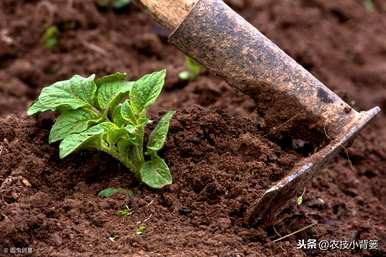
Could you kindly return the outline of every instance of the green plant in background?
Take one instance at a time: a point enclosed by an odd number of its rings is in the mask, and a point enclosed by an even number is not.
[[[375,6],[373,0],[363,0],[363,3],[367,11],[367,12],[371,13],[375,11]]]
[[[172,179],[167,163],[156,153],[164,146],[169,128],[169,123],[175,111],[170,111],[165,114],[151,133],[144,147],[145,127],[151,122],[146,113],[148,109],[156,100],[160,94],[165,81],[166,71],[162,70],[144,76],[138,80],[133,82],[126,81],[126,73],[117,73],[97,79],[92,75],[88,78],[77,75],[68,80],[57,82],[43,89],[39,97],[27,111],[28,116],[47,111],[56,111],[60,114],[50,132],[49,143],[60,141],[59,150],[60,158],[64,158],[78,149],[96,149],[107,153],[120,161],[135,174],[138,179],[150,187],[159,188],[172,183]]]
[[[186,70],[179,73],[179,78],[182,80],[192,80],[190,81],[196,80],[199,74],[204,70],[201,65],[200,65],[190,57],[186,56],[185,61],[185,66]]]
[[[97,4],[102,7],[108,7],[110,6],[116,9],[119,9],[124,7],[128,5],[133,1],[131,0],[97,0]]]
[[[43,34],[42,39],[43,46],[48,49],[50,49],[56,46],[58,42],[60,32],[57,26],[53,25],[47,28]]]

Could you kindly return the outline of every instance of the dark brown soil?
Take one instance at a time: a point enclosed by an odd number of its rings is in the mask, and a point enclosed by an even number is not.
[[[382,113],[358,138],[352,146],[335,158],[305,190],[304,202],[300,207],[293,203],[276,225],[265,228],[249,228],[243,224],[243,215],[249,204],[273,183],[283,177],[300,156],[289,148],[287,142],[272,143],[260,126],[264,122],[255,111],[256,103],[236,92],[219,79],[207,74],[201,75],[198,80],[190,83],[179,81],[178,73],[183,70],[184,56],[166,42],[167,33],[151,22],[147,15],[132,6],[116,11],[98,8],[93,1],[30,1],[2,0],[0,6],[0,256],[7,256],[2,248],[15,247],[33,247],[32,256],[386,256],[386,112]],[[117,71],[127,71],[132,78],[160,68],[168,68],[167,87],[151,114],[156,119],[163,111],[173,108],[177,110],[166,146],[162,152],[173,173],[174,184],[160,191],[152,191],[134,181],[128,170],[107,155],[94,152],[80,152],[62,160],[58,158],[57,145],[48,146],[47,137],[55,115],[45,113],[36,119],[26,118],[24,111],[43,86],[75,74],[105,74]],[[377,104],[386,109],[386,7],[382,0],[375,1],[375,12],[368,12],[361,1],[287,0],[233,0],[228,2],[269,37],[357,109],[367,109]],[[379,251],[326,251],[297,249],[298,239],[337,240],[379,240]],[[43,49],[40,39],[45,27],[55,23],[61,30],[60,41],[54,49]],[[117,194],[107,200],[97,197],[97,192],[110,186],[132,189],[133,196]],[[276,243],[272,241],[313,223],[318,225]],[[127,217],[117,217],[113,213],[127,205],[135,212]],[[143,224],[147,227],[143,235],[136,235],[136,229]]]

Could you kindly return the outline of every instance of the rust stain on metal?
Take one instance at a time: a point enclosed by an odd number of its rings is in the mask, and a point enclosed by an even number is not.
[[[318,91],[317,95],[321,100],[323,102],[329,104],[329,103],[333,103],[334,101],[334,99],[332,98],[330,98],[330,96],[323,88],[319,88]]]

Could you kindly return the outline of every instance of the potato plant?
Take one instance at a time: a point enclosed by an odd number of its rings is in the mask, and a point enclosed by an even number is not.
[[[60,158],[64,158],[79,149],[95,149],[107,153],[120,161],[141,181],[152,188],[159,188],[172,183],[172,178],[167,164],[157,153],[164,145],[167,135],[170,121],[175,111],[170,111],[165,114],[151,133],[145,147],[145,128],[151,121],[147,115],[147,110],[156,100],[160,94],[165,80],[166,71],[162,70],[144,76],[136,81],[127,81],[125,73],[117,73],[96,79],[94,74],[88,77],[76,75],[68,80],[57,82],[43,89],[39,97],[27,111],[27,115],[34,115],[40,112],[55,111],[61,113],[50,131],[49,143],[60,141],[59,150]]]

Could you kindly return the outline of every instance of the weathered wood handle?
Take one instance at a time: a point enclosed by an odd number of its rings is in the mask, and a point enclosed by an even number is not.
[[[153,17],[162,25],[169,29],[173,30],[178,27],[189,13],[193,6],[198,0],[136,0],[136,3],[143,7],[150,12]]]

